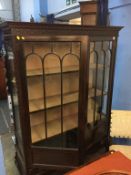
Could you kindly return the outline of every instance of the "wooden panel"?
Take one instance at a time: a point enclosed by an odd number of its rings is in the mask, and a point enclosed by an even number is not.
[[[90,13],[97,12],[97,2],[92,3],[88,2],[83,2],[85,3],[80,3],[80,10],[82,14],[85,13]]]
[[[78,156],[78,151],[76,150],[68,150],[60,149],[62,150],[54,149],[50,149],[34,148],[33,146],[32,150],[33,156],[33,161],[35,165],[35,163],[38,164],[44,164],[55,165],[53,166],[58,165],[72,166],[77,166],[79,161]]]
[[[82,24],[85,25],[96,25],[97,23],[97,18],[96,14],[86,14],[82,15]]]

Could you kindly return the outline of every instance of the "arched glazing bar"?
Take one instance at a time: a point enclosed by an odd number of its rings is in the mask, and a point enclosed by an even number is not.
[[[101,98],[100,113],[100,120],[103,114],[103,111],[106,111],[104,112],[105,116],[107,114],[106,109],[104,109],[106,105],[108,98],[107,100],[108,88],[109,73],[110,69],[111,55],[111,41],[101,41],[101,49],[100,49],[102,54],[100,55],[103,55],[103,68],[102,79],[102,83]]]
[[[25,58],[26,60],[28,60],[26,59],[32,55],[34,55],[40,58],[42,62],[42,58],[39,54],[35,53],[30,53],[26,55]]]
[[[44,112],[45,114],[45,136],[47,140],[48,136],[48,126],[47,121],[48,123],[47,118],[47,107],[48,109],[47,102],[47,97],[48,99],[46,88],[46,75],[48,75],[48,72],[46,68],[46,64],[45,61],[50,58],[54,56],[58,59],[60,63],[60,68],[61,66],[61,60],[59,56],[60,55],[58,55],[54,53],[53,54],[52,46],[51,48],[51,52],[46,54],[43,58],[42,62],[43,70],[43,85],[44,99],[44,104],[45,108]],[[62,123],[61,125],[61,132],[63,132]],[[62,117],[61,119],[61,124],[62,122]],[[60,95],[62,96],[61,93]]]
[[[71,55],[77,58],[78,62],[80,59],[81,58],[77,55],[73,53],[69,53],[65,54],[62,58],[62,62],[63,60],[66,56]]]
[[[108,42],[108,46],[106,50],[105,49],[106,55],[107,59],[108,57],[108,62],[106,63],[108,66],[109,67],[108,78],[109,79],[111,71],[112,71],[111,65],[112,53],[112,42],[114,41],[111,40],[109,41]],[[107,94],[109,94],[109,81],[106,82]],[[106,113],[108,113],[108,108],[106,108]],[[109,98],[109,97],[108,96],[108,98]]]
[[[101,52],[103,56],[103,70],[102,81],[102,85],[101,96],[101,100],[100,113],[100,121],[102,116],[102,111],[104,99],[103,100],[104,96],[104,89],[105,77],[106,63],[106,51],[104,49],[104,41],[102,41],[101,44]]]
[[[34,133],[33,128],[34,127],[36,126],[32,126],[32,115],[35,115],[39,110],[43,110],[45,107],[44,108],[44,103],[42,103],[42,99],[44,98],[43,90],[42,85],[43,87],[43,84],[39,84],[42,74],[42,57],[36,53],[30,53],[25,56],[26,68],[27,81],[28,93],[29,107],[30,119],[31,131],[32,143],[38,141],[38,137],[36,140]],[[37,65],[38,70],[36,75],[36,68],[32,67],[32,61],[35,61],[35,66]],[[37,76],[36,83],[34,85],[35,87],[33,88],[30,84],[31,83],[32,85],[32,79],[34,82],[34,78],[36,78]],[[40,98],[41,104],[40,109],[38,105],[35,105],[38,101]],[[45,133],[43,129],[43,133],[41,134],[43,138],[45,137]],[[36,90],[37,88],[38,90],[38,92],[36,92]],[[44,123],[44,119],[43,117],[43,121]],[[31,86],[31,90],[30,87],[30,85]],[[41,89],[38,89],[39,87]],[[34,90],[35,88],[35,92]]]
[[[64,118],[63,120],[64,116],[63,108],[64,102],[64,94],[70,94],[77,93],[77,97],[74,97],[77,99],[73,100],[73,102],[78,103],[78,95],[79,97],[78,92],[79,92],[78,88],[79,88],[79,82],[78,82],[77,86],[78,85],[78,87],[75,88],[75,89],[74,91],[74,84],[73,86],[71,84],[68,86],[72,86],[73,87],[73,88],[71,88],[67,91],[70,91],[65,93],[64,90],[64,85],[65,87],[64,81],[64,77],[62,76],[66,75],[63,73],[65,73],[64,69],[65,65],[63,64],[66,64],[66,60],[68,63],[68,58],[70,63],[72,61],[71,69],[69,70],[68,71],[72,70],[71,71],[71,76],[73,73],[73,77],[74,75],[76,76],[72,78],[76,81],[78,81],[79,81],[79,67],[79,63],[80,57],[72,53],[68,53],[64,55],[61,60],[62,61],[61,64],[62,62],[61,67],[61,94],[63,94],[61,100],[62,108],[61,112],[62,110],[61,116],[62,114],[62,118],[63,124],[62,122],[63,128],[64,131]],[[78,122],[75,122],[78,121],[78,115],[76,119],[76,117],[74,118],[76,121],[73,122],[76,123]],[[75,86],[76,84],[74,82]],[[75,67],[74,65],[75,62]],[[77,72],[78,74],[75,73]],[[73,68],[72,66],[73,64]],[[77,106],[76,108],[78,108]],[[76,126],[77,128],[77,125]]]
[[[51,40],[50,45],[51,54],[52,53],[54,53],[53,42]]]
[[[93,124],[95,124],[96,118],[96,107],[97,93],[97,84],[98,70],[98,60],[99,62],[98,58],[99,60],[99,55],[96,49],[96,43],[94,40],[93,45],[94,45],[91,52],[90,51],[90,55],[94,54],[95,64],[95,78],[94,89],[95,87],[94,92],[94,104],[93,119]]]

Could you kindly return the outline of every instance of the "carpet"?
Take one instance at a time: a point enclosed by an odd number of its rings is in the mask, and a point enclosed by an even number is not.
[[[10,121],[9,110],[7,100],[0,100],[0,135],[3,134],[10,132],[9,131],[9,127],[10,123],[9,125]]]
[[[0,174],[2,175],[6,175],[4,163],[4,159],[2,147],[1,140],[1,135],[0,138]]]

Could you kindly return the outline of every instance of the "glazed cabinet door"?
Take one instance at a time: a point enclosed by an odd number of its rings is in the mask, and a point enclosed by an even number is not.
[[[110,121],[110,115],[112,96],[112,91],[113,79],[114,67],[115,59],[114,57],[116,45],[115,47],[115,37],[107,37],[103,38],[99,37],[95,38],[95,37],[90,39],[90,50],[89,71],[89,76],[88,97],[88,102],[87,121],[88,127],[90,131],[92,136],[89,141],[87,145],[87,150],[90,155],[91,149],[94,154],[97,150],[98,154],[100,152],[98,151],[103,152],[107,150],[109,145],[108,144]]]
[[[69,36],[47,37],[49,36],[41,37],[33,37],[25,37],[20,43],[19,52],[22,56],[23,71],[24,75],[25,73],[23,86],[25,86],[22,93],[27,93],[27,98],[25,95],[25,100],[28,104],[28,106],[25,106],[27,112],[25,117],[30,119],[25,123],[25,128],[30,136],[30,140],[28,136],[28,145],[26,145],[31,147],[32,163],[35,166],[42,164],[49,166],[53,165],[58,166],[73,167],[77,166],[80,162],[81,149],[79,148],[83,145],[81,137],[84,137],[85,129],[83,126],[85,125],[86,117],[82,111],[81,113],[81,106],[83,106],[80,102],[84,96],[82,90],[83,85],[79,83],[84,81],[82,81],[83,76],[83,72],[87,65],[85,62],[87,59],[87,37],[77,36]],[[85,68],[82,66],[85,65]],[[23,91],[26,89],[26,92]]]

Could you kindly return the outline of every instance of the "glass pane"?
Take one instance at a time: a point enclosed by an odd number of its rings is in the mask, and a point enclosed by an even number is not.
[[[95,42],[91,42],[90,47],[90,58],[89,77],[89,81],[88,100],[88,111],[87,118],[88,126],[90,126],[94,129],[92,130],[94,137],[94,139],[96,142],[100,140],[105,137],[106,131],[106,126],[105,122],[107,121],[107,108],[108,94],[109,76],[110,66],[111,56],[110,52],[111,48],[111,44],[110,41],[100,41],[102,42],[97,41]]]
[[[18,92],[18,90],[16,80],[14,69],[14,56],[12,51],[11,48],[6,49],[8,50],[8,63],[10,64],[9,67],[11,68],[7,70],[10,72],[8,72],[10,79],[9,77],[7,84],[8,82],[8,91],[9,95],[11,92],[11,101],[12,99],[11,103],[13,104],[11,104],[13,108],[13,119],[14,119],[16,124],[15,125],[15,134],[17,141],[16,143],[18,148],[23,156],[24,154],[23,150],[22,145],[21,143],[23,142],[22,139],[21,127],[20,123],[19,110]]]
[[[31,132],[31,136],[33,145],[49,147],[58,147],[73,148],[77,148],[77,143],[78,111],[78,106],[79,70],[80,42],[37,42],[33,43],[31,42],[27,44],[26,43],[24,48],[25,52],[26,67],[27,79],[28,90],[29,108],[30,116]]]
[[[46,145],[49,146],[61,146],[61,143],[59,143],[59,138],[57,142],[57,134],[58,136],[61,132],[61,107],[60,109],[61,101],[61,78],[60,73],[61,71],[60,60],[59,56],[53,53],[47,53],[49,54],[45,57],[43,66],[45,74],[45,83],[44,81],[45,87],[44,85],[45,90],[45,94],[46,98],[45,97],[46,107],[46,118],[47,136]],[[53,113],[54,111],[54,115]],[[55,140],[54,138],[55,136]]]
[[[28,92],[29,107],[30,117],[31,131],[31,135],[32,143],[35,143],[45,138],[45,122],[43,108],[44,110],[43,92],[43,84],[42,73],[43,75],[42,66],[42,62],[41,57],[34,52],[34,44],[32,43],[28,43],[28,45],[25,45],[24,50],[26,65],[27,86]]]

